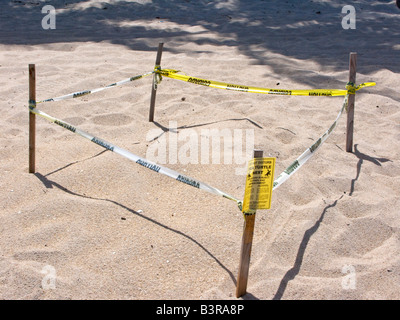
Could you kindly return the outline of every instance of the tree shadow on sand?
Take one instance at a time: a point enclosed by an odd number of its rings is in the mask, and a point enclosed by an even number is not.
[[[42,20],[46,15],[40,11],[48,1],[40,0],[8,0],[0,2],[0,44],[11,45],[48,45],[60,43],[106,42],[126,46],[134,50],[155,52],[159,42],[165,42],[165,50],[174,53],[184,52],[192,55],[207,52],[199,50],[197,45],[213,45],[217,51],[219,47],[229,47],[253,60],[255,64],[269,66],[276,75],[284,75],[300,83],[313,86],[329,84],[334,85],[345,84],[345,81],[332,83],[332,79],[325,78],[314,71],[300,70],[300,61],[314,61],[327,71],[345,71],[348,66],[348,54],[353,51],[358,52],[361,61],[357,70],[366,74],[383,69],[400,72],[400,64],[396,63],[399,50],[398,46],[400,11],[391,1],[379,0],[372,1],[362,0],[352,4],[356,11],[356,29],[346,29],[342,28],[343,6],[348,5],[348,1],[305,1],[285,0],[258,1],[162,0],[115,1],[110,3],[78,0],[55,0],[50,2],[56,8],[56,29],[42,29]],[[188,49],[187,43],[195,44],[192,49]]]

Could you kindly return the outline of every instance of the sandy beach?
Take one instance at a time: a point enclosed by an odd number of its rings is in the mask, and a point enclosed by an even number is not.
[[[71,299],[198,300],[237,300],[235,295],[244,218],[235,202],[177,181],[127,159],[36,115],[36,173],[28,173],[29,64],[36,64],[36,101],[105,86],[118,81],[153,71],[159,42],[164,44],[160,67],[179,70],[189,76],[242,85],[276,89],[345,89],[349,76],[349,53],[357,52],[357,83],[376,82],[375,86],[363,88],[356,92],[353,152],[346,152],[346,112],[342,115],[332,133],[311,159],[272,194],[271,210],[257,210],[247,291],[240,299],[281,300],[400,300],[400,10],[393,1],[279,1],[133,0],[77,1],[7,0],[0,3],[0,91],[2,116],[0,124],[0,299],[59,300]],[[343,97],[270,95],[216,89],[164,77],[158,85],[154,121],[148,120],[153,74],[123,85],[76,98],[37,104],[38,109],[130,152],[207,184],[243,200],[246,179],[245,168],[253,150],[244,151],[246,143],[276,159],[275,178],[330,128],[342,106]],[[230,136],[235,141],[229,148],[221,135],[219,154],[211,150],[210,131]],[[355,29],[344,29],[342,7],[352,5],[355,10]],[[55,7],[55,28],[43,28],[49,21],[41,10],[46,4]]]

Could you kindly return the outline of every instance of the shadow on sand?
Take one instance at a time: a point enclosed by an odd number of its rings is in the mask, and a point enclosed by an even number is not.
[[[102,201],[108,202],[113,204],[122,208],[128,212],[138,217],[146,220],[156,225],[174,233],[187,239],[194,243],[212,258],[213,258],[220,267],[225,270],[232,280],[236,286],[236,279],[232,272],[217,258],[204,246],[199,242],[195,239],[179,230],[172,228],[138,212],[134,210],[119,202],[110,199],[102,198],[98,198],[80,194],[75,192],[68,189],[56,182],[49,179],[48,176],[67,167],[75,163],[71,163],[71,164],[50,173],[45,176],[39,173],[33,173],[43,184],[47,189],[55,187],[71,195],[93,200]],[[108,151],[106,150],[90,158],[98,156],[102,153]]]
[[[290,64],[290,60],[314,61],[328,70],[343,71],[347,69],[349,52],[358,52],[363,62],[359,64],[358,71],[366,74],[383,69],[400,73],[400,64],[386,62],[397,61],[400,31],[398,27],[400,19],[400,11],[391,1],[381,0],[370,1],[362,0],[352,4],[356,11],[356,29],[342,29],[342,19],[346,16],[342,12],[343,6],[348,5],[348,1],[298,1],[294,0],[248,1],[238,0],[229,2],[202,0],[147,0],[102,2],[75,0],[55,0],[51,2],[55,9],[56,29],[43,29],[42,22],[46,14],[41,12],[46,0],[7,0],[0,3],[0,44],[9,45],[43,45],[94,42],[105,42],[126,46],[134,50],[155,52],[159,42],[166,43],[164,50],[174,53],[184,52],[195,55],[206,51],[196,51],[196,45],[191,53],[185,44],[191,43],[197,45],[213,45],[217,51],[219,46],[230,47],[253,60],[255,64],[270,66],[274,73],[311,86],[325,85],[324,78],[316,73],[298,69]],[[344,85],[344,81],[329,84],[333,85]],[[167,22],[176,27],[164,27]],[[179,48],[185,45],[185,49]]]

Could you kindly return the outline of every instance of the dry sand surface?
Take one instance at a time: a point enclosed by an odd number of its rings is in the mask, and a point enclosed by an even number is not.
[[[344,88],[348,80],[349,52],[358,52],[357,84],[373,80],[377,85],[357,91],[355,112],[354,153],[345,152],[346,114],[342,117],[329,139],[303,167],[273,193],[271,209],[257,212],[246,299],[400,299],[400,91],[400,10],[393,1],[355,1],[356,29],[342,29],[342,7],[353,1],[217,1],[195,0],[153,1],[139,0],[77,1],[7,0],[0,3],[0,94],[1,100],[0,139],[0,299],[234,299],[244,218],[234,202],[194,188],[147,169],[39,117],[36,121],[36,174],[28,174],[28,64],[36,64],[37,101],[104,85],[153,70],[158,43],[164,42],[161,67],[179,69],[189,75],[232,83],[279,89]],[[164,78],[158,89],[154,124],[148,121],[152,76],[125,85],[75,99],[39,104],[39,109],[142,157],[162,143],[179,135],[178,147],[183,152],[190,135],[200,138],[207,129],[254,133],[254,148],[262,149],[265,156],[276,157],[276,177],[331,126],[342,104],[342,97],[309,97],[268,95],[220,90]],[[224,150],[221,146],[221,163],[191,163],[166,161],[163,165],[208,184],[241,199],[244,195],[245,175],[235,173],[246,165],[224,160]],[[56,10],[56,29],[42,29],[44,4],[52,4]],[[167,130],[177,124],[178,130]]]

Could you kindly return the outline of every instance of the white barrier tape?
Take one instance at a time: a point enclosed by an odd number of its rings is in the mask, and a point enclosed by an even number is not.
[[[90,94],[95,93],[108,89],[128,83],[142,78],[152,74],[156,71],[152,71],[147,73],[140,75],[135,76],[119,81],[103,87],[90,90],[85,90],[76,92],[61,96],[44,100],[36,102],[39,103],[55,101],[59,101],[74,98],[82,97],[82,96]]]
[[[336,126],[338,121],[342,114],[344,109],[347,108],[348,98],[347,94],[344,99],[343,105],[335,121],[325,133],[310,147],[305,151],[288,167],[280,174],[274,182],[273,187],[273,191],[277,188],[290,178],[293,174],[313,156],[315,152],[326,140],[330,135]]]
[[[128,151],[110,143],[102,139],[96,137],[68,123],[53,117],[31,106],[29,107],[30,111],[50,121],[97,144],[106,149],[116,153],[138,164],[143,166],[148,169],[167,176],[176,180],[194,187],[208,192],[218,196],[221,196],[230,200],[236,201],[237,205],[241,204],[241,201],[226,193],[216,188],[210,186],[204,183],[187,176],[181,174],[175,171],[157,164],[146,159],[140,157]]]
[[[66,122],[53,117],[39,110],[31,103],[28,109],[32,112],[48,120],[101,146],[106,149],[121,155],[122,156],[155,172],[160,173],[181,182],[203,190],[218,196],[220,196],[236,202],[240,210],[242,211],[242,202],[234,197],[218,189],[172,170],[140,157],[126,150],[112,144],[102,139],[96,137]],[[345,108],[347,108],[348,99],[348,95],[346,95],[341,109],[335,120],[328,130],[311,146],[305,151],[288,167],[280,174],[273,184],[273,190],[275,190],[285,182],[302,166],[307,162],[328,138],[336,126]]]

